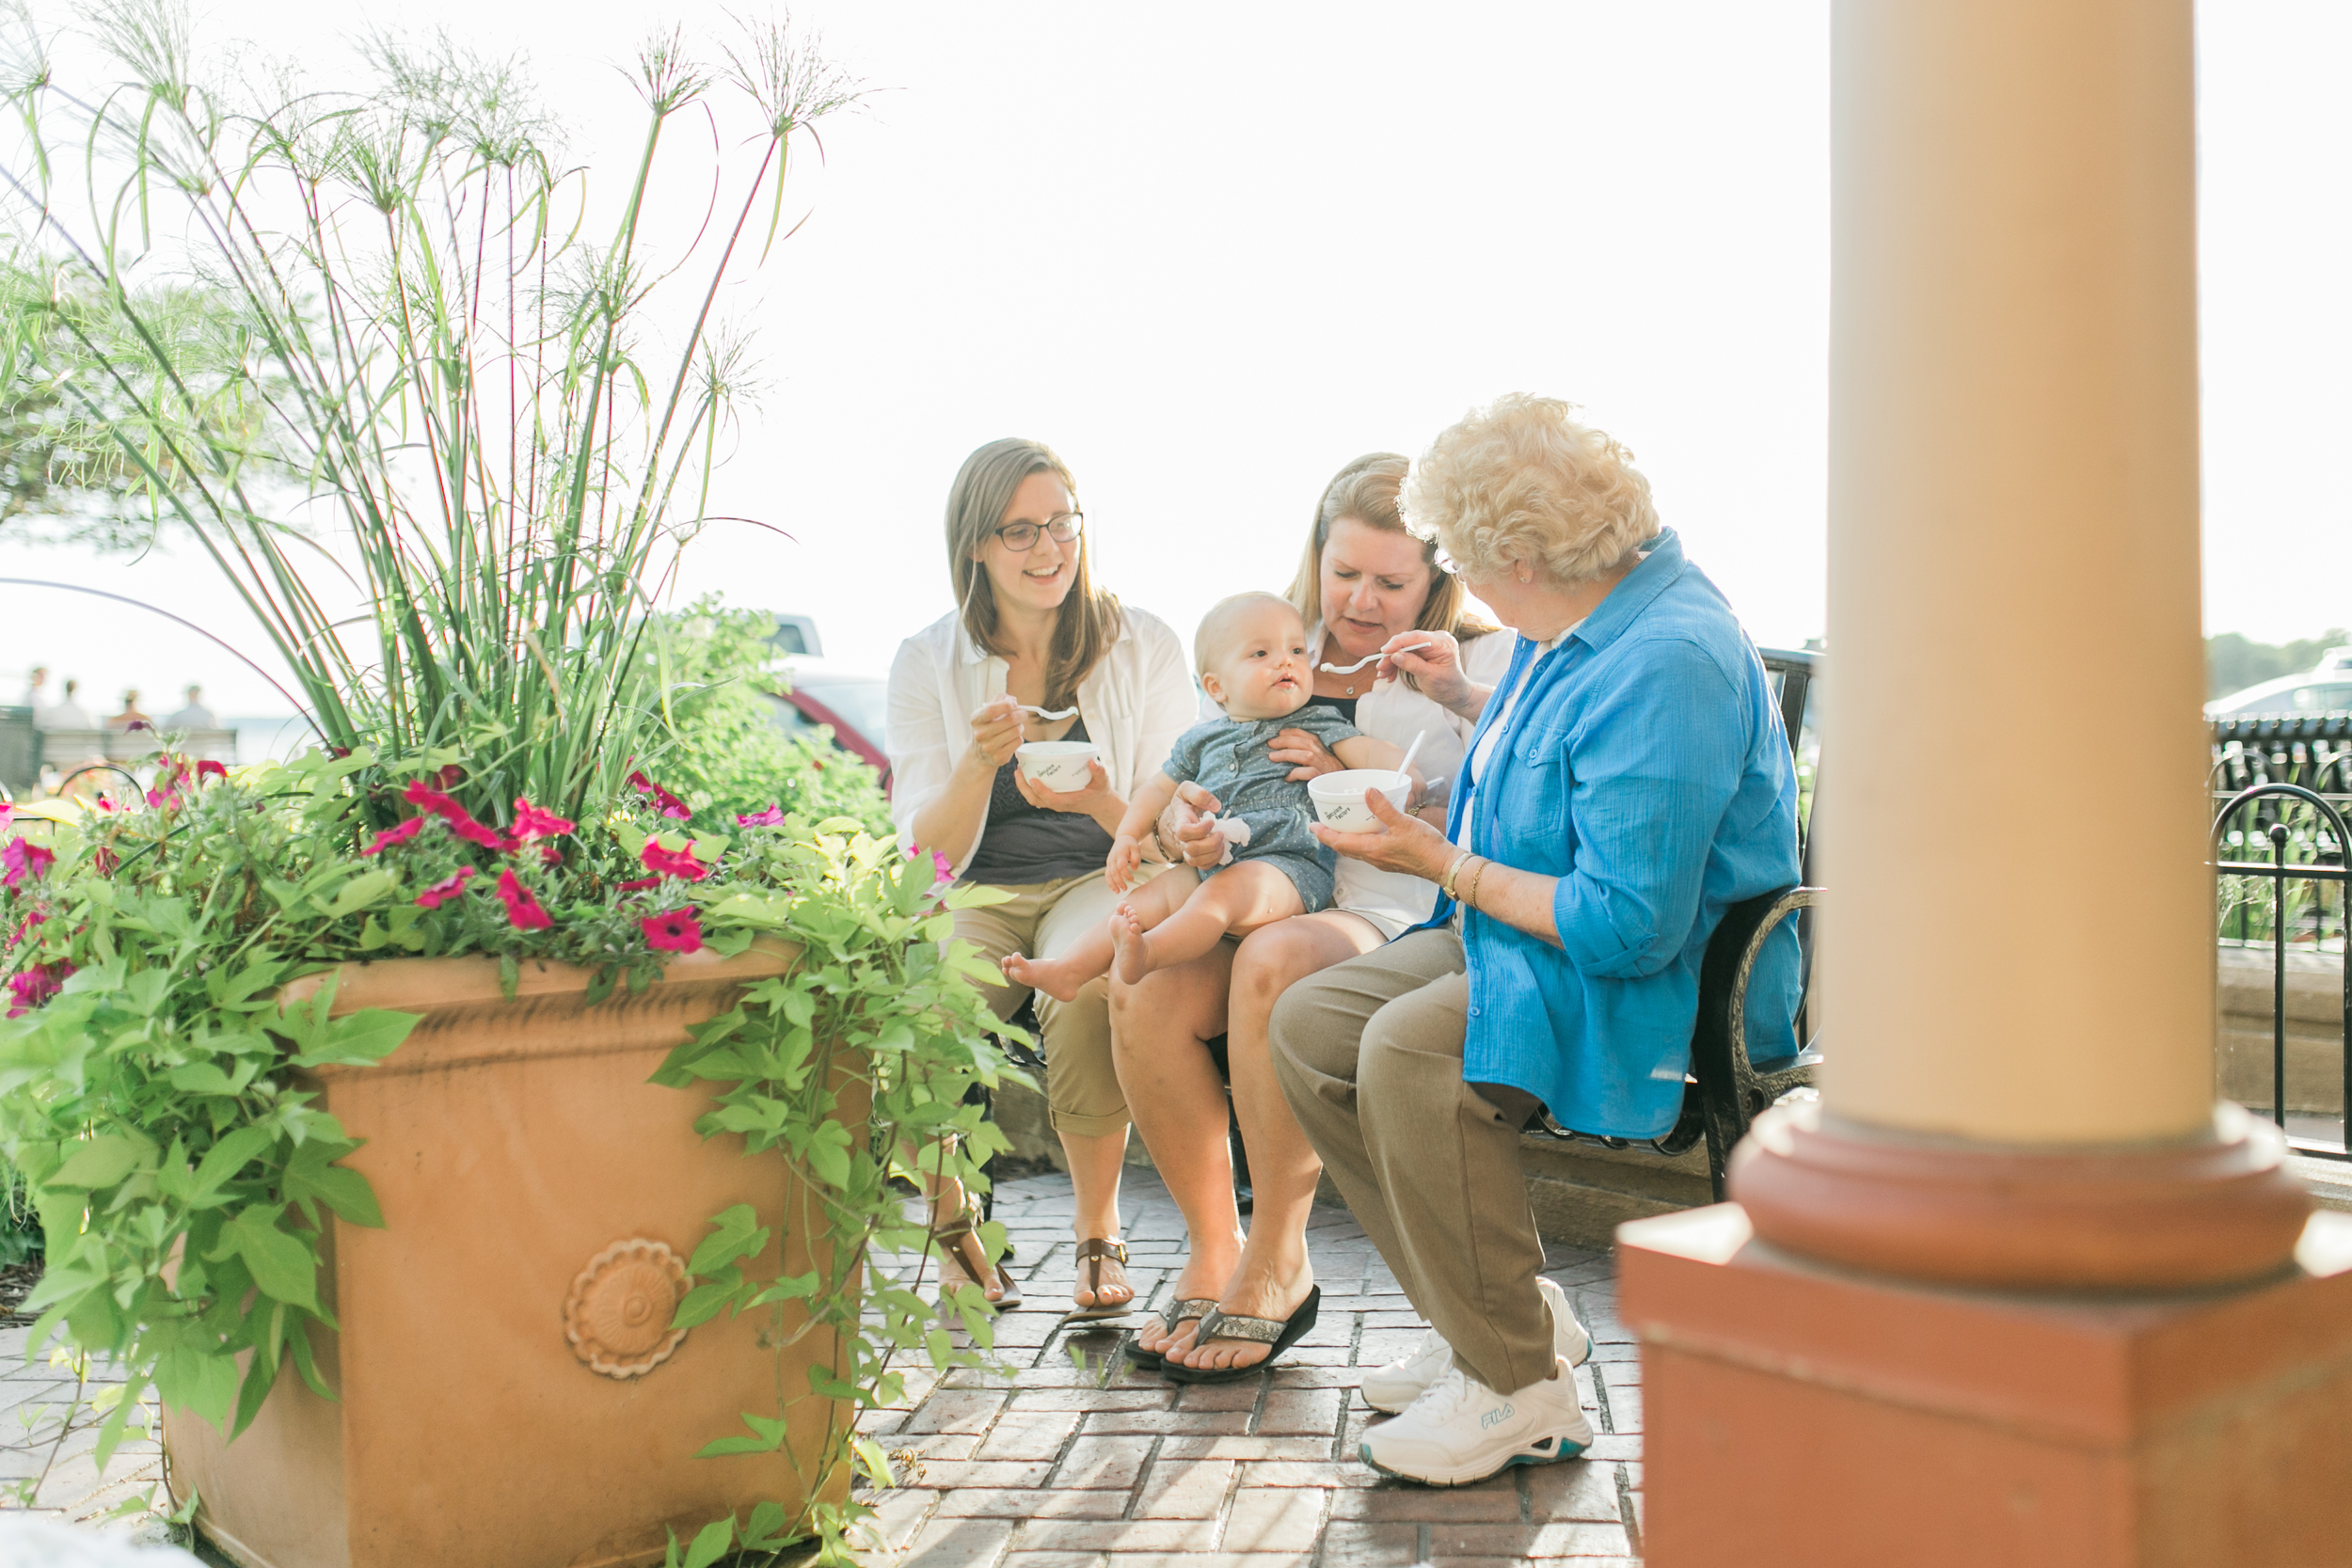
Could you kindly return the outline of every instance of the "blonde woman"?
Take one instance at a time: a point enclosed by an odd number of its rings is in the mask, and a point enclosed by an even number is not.
[[[1572,1129],[1632,1139],[1662,1134],[1678,1116],[1704,948],[1726,907],[1797,879],[1796,778],[1767,675],[1729,606],[1658,520],[1647,484],[1622,447],[1554,400],[1512,395],[1445,430],[1414,467],[1401,499],[1407,520],[1453,560],[1467,587],[1519,635],[1500,682],[1474,681],[1435,649],[1423,662],[1426,689],[1478,725],[1443,831],[1372,798],[1385,832],[1315,834],[1343,857],[1438,882],[1435,917],[1372,954],[1325,970],[1289,990],[1272,1015],[1275,1073],[1313,1147],[1432,1332],[1414,1352],[1361,1380],[1367,1402],[1400,1415],[1366,1431],[1361,1455],[1382,1471],[1434,1484],[1463,1484],[1512,1465],[1572,1458],[1593,1440],[1571,1371],[1590,1341],[1539,1275],[1544,1258],[1517,1159],[1519,1132],[1542,1109]],[[1768,946],[1750,989],[1751,1050],[1760,1058],[1788,1053],[1796,992],[1794,933],[1787,927]]]
[[[1093,585],[1083,518],[1070,468],[1042,443],[1008,437],[973,451],[952,483],[946,518],[948,564],[958,609],[902,644],[890,673],[885,744],[894,772],[893,814],[903,845],[945,854],[960,879],[1003,888],[1009,901],[957,913],[956,934],[994,960],[1015,952],[1053,958],[1075,937],[1100,927],[1117,902],[1104,879],[1104,861],[1129,796],[1161,766],[1175,737],[1194,721],[1196,702],[1186,649],[1168,626]],[[1075,1191],[1076,1317],[1117,1316],[1132,1300],[1119,1232],[1118,1186],[1130,1117],[1112,1061],[1106,990],[1096,980],[1067,1003],[1036,997],[1047,1066],[1045,1091]],[[1063,793],[1040,790],[1019,773],[1012,757],[1025,740],[1090,740],[1100,751],[1086,786]],[[958,1263],[994,1300],[1019,1299],[1009,1277],[987,1265],[964,1210],[941,1231]],[[998,1018],[1010,1017],[1029,992],[1009,983],[989,992]],[[948,1192],[934,1201],[961,1207],[961,1194]]]
[[[1138,1360],[1165,1358],[1177,1381],[1226,1380],[1249,1374],[1295,1337],[1315,1284],[1305,1230],[1321,1165],[1272,1077],[1266,1022],[1276,1000],[1293,981],[1370,950],[1429,915],[1438,893],[1428,880],[1343,860],[1330,909],[1279,923],[1111,993],[1117,1058],[1138,1130],[1187,1221],[1191,1248],[1168,1306],[1137,1332]],[[1424,688],[1419,673],[1442,642],[1448,659],[1492,680],[1510,659],[1510,640],[1465,612],[1462,585],[1434,562],[1434,546],[1406,533],[1396,508],[1406,458],[1374,452],[1346,465],[1318,496],[1299,571],[1287,595],[1308,624],[1318,667],[1311,698],[1375,737],[1404,748],[1425,733],[1416,768],[1435,790],[1419,807],[1441,822],[1444,776],[1457,774],[1472,722],[1445,709]],[[1232,1193],[1225,1086],[1206,1044],[1220,1034],[1254,1191],[1251,1227],[1243,1236]],[[1206,829],[1204,812],[1215,809],[1195,790],[1163,825],[1163,847],[1207,866],[1222,846]],[[1339,769],[1343,764],[1302,728],[1277,735],[1268,754],[1292,765],[1294,780]],[[1424,641],[1431,649],[1383,658],[1383,649]]]

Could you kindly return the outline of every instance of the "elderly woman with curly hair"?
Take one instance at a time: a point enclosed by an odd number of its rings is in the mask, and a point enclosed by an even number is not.
[[[1317,834],[1342,855],[1436,880],[1441,895],[1431,920],[1374,951],[1298,981],[1279,1001],[1270,1022],[1276,1074],[1310,1141],[1432,1332],[1415,1352],[1364,1379],[1367,1402],[1402,1415],[1367,1432],[1361,1457],[1383,1471],[1434,1484],[1462,1484],[1516,1465],[1571,1458],[1593,1440],[1571,1371],[1590,1341],[1537,1276],[1544,1258],[1518,1164],[1518,1134],[1542,1110],[1577,1130],[1636,1139],[1663,1134],[1678,1116],[1704,947],[1727,906],[1797,879],[1796,779],[1765,670],[1724,599],[1658,522],[1646,483],[1615,440],[1574,421],[1568,404],[1515,394],[1449,428],[1413,467],[1401,499],[1407,524],[1435,539],[1470,590],[1518,634],[1510,667],[1491,689],[1447,669],[1425,671],[1422,684],[1446,706],[1479,719],[1444,832],[1367,797],[1386,832]],[[1783,1053],[1797,992],[1793,937],[1784,929],[1760,960],[1751,992],[1757,1055]]]

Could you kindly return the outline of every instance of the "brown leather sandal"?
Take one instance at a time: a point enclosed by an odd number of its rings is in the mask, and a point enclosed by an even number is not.
[[[1077,1243],[1074,1259],[1089,1270],[1088,1290],[1095,1296],[1097,1305],[1090,1307],[1077,1307],[1065,1315],[1064,1322],[1086,1322],[1124,1316],[1135,1309],[1135,1298],[1130,1285],[1130,1298],[1120,1303],[1106,1306],[1101,1304],[1103,1289],[1102,1270],[1104,1259],[1115,1261],[1123,1267],[1128,1262],[1128,1253],[1122,1242],[1115,1238],[1091,1238]]]
[[[982,1213],[977,1203],[969,1204],[957,1217],[931,1232],[941,1248],[943,1283],[955,1283],[946,1277],[950,1266],[967,1281],[980,1286],[984,1294],[992,1282],[999,1285],[1001,1291],[990,1304],[1002,1311],[1020,1306],[1023,1297],[1016,1280],[1000,1266],[991,1267],[977,1230]]]

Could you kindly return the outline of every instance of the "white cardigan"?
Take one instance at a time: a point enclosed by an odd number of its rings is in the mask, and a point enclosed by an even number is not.
[[[984,704],[1007,693],[1007,661],[976,644],[953,611],[901,644],[889,675],[884,747],[893,769],[892,813],[902,847],[913,847],[913,818],[947,788],[958,759],[971,741],[971,716]],[[1089,738],[1098,746],[1113,789],[1128,799],[1164,764],[1177,737],[1196,721],[1196,695],[1189,657],[1174,632],[1154,615],[1122,605],[1122,626],[1115,641],[1078,687],[1076,702]],[[985,805],[978,832],[956,868],[960,876],[986,831]]]

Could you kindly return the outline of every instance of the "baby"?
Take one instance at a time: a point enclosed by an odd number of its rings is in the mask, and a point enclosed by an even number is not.
[[[1288,780],[1293,765],[1269,758],[1268,743],[1279,731],[1295,727],[1314,736],[1349,768],[1396,768],[1400,749],[1362,734],[1327,706],[1311,706],[1313,657],[1299,613],[1285,598],[1259,592],[1228,598],[1210,610],[1196,634],[1196,658],[1203,688],[1227,717],[1197,725],[1179,737],[1165,767],[1136,793],[1120,825],[1105,868],[1112,891],[1131,895],[1100,928],[1051,961],[1009,955],[1000,966],[1008,978],[1067,1003],[1086,983],[1116,967],[1120,979],[1132,985],[1154,970],[1201,958],[1227,937],[1327,906],[1334,884],[1334,856],[1310,832],[1312,812],[1306,783]],[[1136,887],[1142,840],[1186,780],[1196,782],[1216,799],[1225,818],[1246,826],[1228,861],[1187,888],[1185,879],[1164,875]]]

